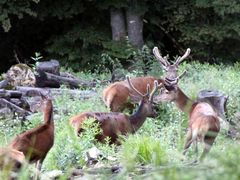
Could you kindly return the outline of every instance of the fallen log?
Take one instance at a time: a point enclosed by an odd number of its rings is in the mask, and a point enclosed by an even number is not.
[[[24,96],[40,96],[42,94],[44,95],[49,93],[50,92],[53,97],[61,95],[66,94],[70,95],[72,97],[76,98],[76,97],[80,99],[87,99],[92,97],[96,95],[97,93],[95,91],[89,90],[85,90],[69,89],[50,88],[45,88],[29,87],[18,86],[17,85],[16,90],[21,92]]]
[[[30,110],[30,106],[27,100],[25,99],[27,98],[19,98],[21,99],[15,98],[10,98],[9,101],[17,106],[22,108],[26,110]]]
[[[7,82],[9,81],[5,79],[1,81],[0,84],[0,89],[3,89],[7,87],[9,82]]]
[[[21,98],[22,97],[22,93],[20,91],[10,90],[0,89],[0,97],[3,98]]]
[[[23,116],[30,115],[31,113],[31,112],[24,109],[18,106],[7,100],[3,98],[0,98],[0,104],[5,106],[6,108],[6,106],[14,111],[23,115]]]
[[[81,80],[74,78],[64,77],[53,74],[47,72],[39,71],[37,75],[36,76],[36,87],[48,87],[59,88],[61,84],[67,85],[71,88],[88,87],[95,87],[96,85],[96,83],[94,82],[89,82]]]

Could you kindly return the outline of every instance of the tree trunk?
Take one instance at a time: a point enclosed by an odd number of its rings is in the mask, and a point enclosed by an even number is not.
[[[126,34],[126,29],[125,25],[124,16],[122,9],[118,9],[113,7],[110,10],[111,22],[112,36],[112,40],[117,41],[119,41],[125,38]]]
[[[142,48],[143,44],[144,44],[143,37],[143,20],[141,15],[137,13],[131,8],[130,8],[126,10],[127,22],[128,36],[129,40],[133,46],[137,47],[138,48]]]

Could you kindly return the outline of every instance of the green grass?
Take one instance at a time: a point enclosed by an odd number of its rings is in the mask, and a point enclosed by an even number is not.
[[[217,138],[209,154],[202,164],[196,165],[188,164],[195,159],[192,148],[188,153],[185,161],[181,161],[181,154],[183,147],[188,119],[187,115],[179,111],[175,105],[171,103],[165,104],[159,104],[159,113],[158,117],[154,119],[148,118],[136,134],[123,138],[123,144],[119,147],[111,145],[98,143],[93,139],[96,129],[89,124],[89,128],[82,137],[77,137],[69,123],[69,117],[85,111],[98,111],[107,112],[109,111],[104,105],[101,98],[103,86],[98,85],[96,89],[97,95],[89,99],[85,100],[77,98],[72,98],[67,94],[63,94],[54,100],[54,107],[57,111],[54,116],[55,126],[55,142],[53,147],[48,154],[43,165],[43,171],[58,169],[62,170],[66,175],[74,167],[85,166],[85,154],[88,149],[95,146],[106,156],[118,157],[116,161],[101,160],[101,163],[107,165],[119,164],[125,168],[119,173],[114,175],[108,174],[103,171],[96,174],[101,179],[111,178],[120,179],[125,179],[127,178],[140,179],[144,178],[149,179],[239,179],[240,175],[239,161],[240,147],[238,140],[232,140],[226,137],[225,131],[222,131]],[[205,89],[217,90],[229,96],[227,107],[229,119],[233,121],[237,121],[235,113],[240,111],[240,82],[239,73],[240,65],[236,64],[233,66],[201,64],[197,63],[184,63],[180,65],[180,72],[187,68],[188,73],[179,83],[180,88],[191,98],[196,98],[199,91]],[[25,126],[20,127],[20,120],[12,120],[6,119],[0,120],[0,144],[4,146],[17,134],[27,129],[34,127],[42,121],[42,113],[37,113],[32,116],[29,121],[25,121]],[[98,77],[101,81],[110,78],[105,74],[101,75],[78,73],[79,77],[82,79],[92,80]],[[142,166],[148,168],[144,173],[137,169]],[[22,179],[27,179],[30,173],[21,174]],[[151,75],[159,73],[151,71]],[[91,178],[95,176],[87,174]],[[66,179],[65,175],[62,179]]]
[[[133,169],[136,165],[140,164],[147,165],[145,164],[150,164],[156,166],[158,166],[166,164],[168,160],[167,158],[166,151],[166,147],[162,147],[162,146],[159,139],[150,136],[142,135],[136,134],[138,135],[130,135],[124,143],[123,141],[122,147],[120,150],[120,160],[124,166],[128,169]]]

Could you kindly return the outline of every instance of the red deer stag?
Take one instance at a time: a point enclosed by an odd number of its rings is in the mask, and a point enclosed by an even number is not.
[[[189,117],[188,130],[186,137],[186,140],[184,148],[183,155],[187,152],[187,150],[193,142],[195,145],[195,152],[198,153],[197,144],[199,140],[204,144],[204,148],[203,152],[200,157],[200,161],[204,160],[203,159],[210,150],[211,147],[220,130],[220,122],[219,117],[215,109],[209,104],[205,102],[196,102],[192,101],[189,97],[184,94],[177,84],[175,84],[170,88],[171,90],[164,89],[156,98],[160,101],[170,101],[174,102],[181,111],[188,113]],[[180,77],[175,79],[178,81]]]
[[[83,122],[89,118],[94,118],[100,125],[101,130],[102,128],[102,133],[98,135],[97,135],[96,139],[101,142],[104,142],[105,137],[110,137],[110,143],[115,143],[120,144],[117,140],[119,134],[125,135],[128,133],[135,133],[142,125],[148,116],[149,117],[155,117],[156,113],[153,106],[153,97],[157,90],[157,89],[161,87],[163,85],[158,85],[157,81],[154,82],[154,87],[150,94],[150,86],[148,85],[145,87],[147,90],[146,94],[144,95],[136,89],[132,83],[131,81],[130,83],[129,77],[127,77],[127,81],[132,90],[136,92],[142,98],[140,102],[140,104],[136,112],[133,114],[129,116],[122,113],[114,112],[107,113],[103,112],[84,112],[71,118],[70,123],[79,134],[82,130],[82,126]]]
[[[127,81],[126,80],[124,81],[116,82],[110,85],[103,90],[103,100],[106,106],[113,112],[118,112],[122,111],[126,108],[129,108],[131,111],[134,107],[133,103],[139,102],[141,98],[129,85]],[[166,81],[163,80],[163,79],[150,76],[144,77],[140,77],[132,78],[131,81],[135,88],[142,94],[146,94],[146,88],[148,83],[150,86],[150,90],[152,90],[154,86],[154,81],[158,81],[158,84],[162,84],[166,85],[175,83],[175,81],[174,81],[177,76],[177,72],[179,64],[190,54],[190,50],[189,47],[183,56],[178,58],[175,63],[171,65],[165,56],[164,59],[160,54],[158,49],[159,48],[155,47],[153,49],[153,53],[158,60],[161,65],[166,72]]]
[[[42,163],[51,147],[53,146],[54,140],[54,130],[53,113],[53,109],[52,100],[48,98],[44,97],[44,98],[41,104],[41,108],[43,108],[44,112],[44,123],[19,135],[10,143],[9,147],[17,150],[23,152],[23,153],[29,161],[30,163],[34,163],[37,162],[38,168],[40,171]]]

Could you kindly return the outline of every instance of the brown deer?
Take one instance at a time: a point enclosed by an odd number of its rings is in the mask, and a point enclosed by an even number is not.
[[[116,82],[110,85],[103,90],[103,100],[106,106],[113,112],[118,112],[122,111],[126,108],[130,109],[131,111],[134,107],[134,103],[138,102],[141,98],[129,85],[127,81],[126,80],[124,81]],[[160,54],[158,48],[156,47],[153,48],[153,53],[158,60],[161,65],[166,72],[166,76],[165,80],[163,79],[150,76],[144,77],[140,77],[132,78],[131,81],[135,88],[142,94],[146,94],[146,88],[148,83],[150,86],[150,90],[152,90],[154,86],[154,81],[157,81],[159,85],[160,84],[164,84],[167,89],[168,84],[172,84],[176,83],[175,79],[177,76],[177,72],[179,64],[190,54],[190,49],[188,48],[184,55],[178,58],[174,64],[170,64],[170,63],[165,56],[164,59]]]
[[[17,150],[10,148],[0,148],[0,170],[6,169],[10,169],[14,171],[18,171],[21,167],[25,160],[25,157],[23,153]]]
[[[148,84],[145,88],[147,89],[145,94],[144,95],[136,89],[130,80],[127,76],[127,81],[132,90],[136,92],[142,98],[140,102],[140,104],[136,112],[133,114],[129,116],[122,113],[114,112],[104,113],[106,112],[84,112],[71,118],[70,119],[70,124],[73,126],[77,133],[81,133],[82,129],[82,125],[84,121],[85,121],[89,118],[94,118],[99,124],[102,131],[96,138],[98,141],[103,142],[106,137],[110,137],[110,143],[114,143],[119,144],[118,140],[117,142],[118,135],[125,135],[128,133],[135,133],[142,125],[148,116],[149,117],[155,117],[156,113],[153,106],[153,97],[157,90],[157,89],[161,87],[163,85],[158,85],[157,81],[154,82],[154,86],[150,94],[150,87]]]
[[[195,102],[191,100],[188,96],[184,94],[182,90],[176,84],[169,88],[170,90],[165,89],[156,97],[160,101],[170,101],[174,102],[181,111],[188,113],[189,117],[188,130],[186,137],[186,142],[184,147],[183,156],[192,143],[195,143],[195,152],[198,153],[197,142],[200,141],[204,144],[204,149],[202,154],[200,157],[200,161],[204,160],[203,159],[210,150],[211,147],[220,130],[220,122],[218,114],[216,110],[211,105],[206,102]],[[176,81],[177,81],[181,78],[177,76]]]
[[[53,109],[52,100],[48,98],[44,97],[41,106],[43,108],[44,112],[44,123],[40,125],[21,134],[17,135],[17,137],[10,143],[9,147],[17,150],[23,153],[29,161],[31,163],[39,162],[37,164],[39,171],[41,168],[42,163],[46,156],[49,150],[50,150],[54,143],[54,128],[53,113]]]

